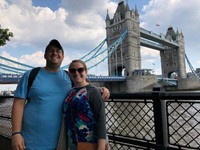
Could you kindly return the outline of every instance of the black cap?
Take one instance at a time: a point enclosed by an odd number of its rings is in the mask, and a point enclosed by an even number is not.
[[[52,39],[47,46],[45,50],[45,54],[46,53],[48,49],[52,46],[53,46],[60,49],[62,52],[63,50],[63,49],[61,45],[58,40],[54,39]]]

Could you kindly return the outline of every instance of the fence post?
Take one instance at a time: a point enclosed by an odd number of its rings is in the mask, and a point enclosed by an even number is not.
[[[155,132],[156,142],[157,148],[155,148],[161,150],[167,149],[168,145],[167,128],[167,124],[166,109],[166,105],[165,101],[162,101],[159,96],[160,96],[161,93],[165,92],[164,88],[158,85],[156,85],[153,89],[153,94],[152,92],[153,99],[152,97],[153,102],[154,114],[155,128]]]

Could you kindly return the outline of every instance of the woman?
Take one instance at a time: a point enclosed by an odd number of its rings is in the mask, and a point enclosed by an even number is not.
[[[83,61],[79,60],[73,60],[69,66],[69,74],[74,84],[74,88],[70,91],[64,103],[64,110],[66,114],[66,120],[68,135],[68,148],[71,150],[76,150],[80,143],[96,143],[98,150],[105,150],[106,140],[106,129],[105,125],[106,121],[105,116],[105,105],[100,93],[98,89],[90,84],[86,79],[87,75],[87,69],[86,65]]]

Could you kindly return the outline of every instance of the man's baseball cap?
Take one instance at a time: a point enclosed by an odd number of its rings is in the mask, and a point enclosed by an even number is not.
[[[45,50],[45,54],[47,52],[49,48],[53,46],[59,49],[63,52],[64,52],[62,47],[58,40],[54,39],[52,39],[47,46]]]

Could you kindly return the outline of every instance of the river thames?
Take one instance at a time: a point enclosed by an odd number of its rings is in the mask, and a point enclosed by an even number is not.
[[[9,90],[14,91],[16,88],[17,84],[0,84],[0,90],[2,91],[7,90],[11,91]]]

